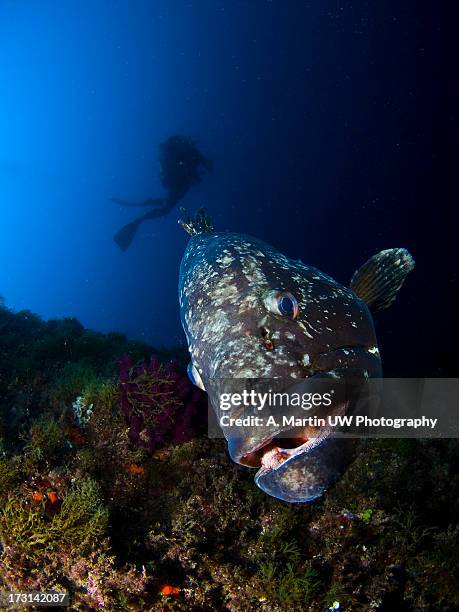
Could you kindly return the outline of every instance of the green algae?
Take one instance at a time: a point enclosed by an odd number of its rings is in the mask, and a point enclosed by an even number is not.
[[[43,504],[35,505],[14,494],[8,496],[4,504],[0,509],[0,540],[4,549],[11,547],[19,548],[26,558],[38,558],[45,552],[49,553],[64,544],[69,544],[75,547],[79,547],[101,538],[106,532],[108,524],[108,515],[98,494],[98,487],[96,483],[88,479],[77,484],[71,488],[65,497],[60,510],[50,520],[43,512]]]
[[[24,453],[31,464],[36,464],[40,465],[44,463],[51,465],[55,464],[65,452],[68,448],[66,437],[61,427],[52,417],[47,417],[43,416],[34,421],[27,436],[25,436],[26,442],[24,449]]]

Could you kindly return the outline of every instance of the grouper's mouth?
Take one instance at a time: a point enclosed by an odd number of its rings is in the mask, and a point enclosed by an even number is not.
[[[321,497],[330,486],[339,479],[346,467],[355,455],[357,440],[350,438],[337,438],[328,431],[322,437],[309,440],[299,447],[292,449],[273,448],[263,455],[262,464],[254,479],[258,487],[268,494],[283,501],[291,503],[307,503]]]
[[[355,397],[351,395],[343,398],[332,407],[321,413],[320,417],[326,417],[324,426],[296,427],[267,432],[266,436],[258,438],[232,438],[227,435],[228,449],[234,461],[240,464],[259,469],[254,478],[258,487],[271,496],[290,503],[303,503],[310,502],[322,496],[332,483],[337,481],[355,454],[357,439],[340,437],[329,423],[329,417],[346,416],[354,404]]]
[[[299,455],[305,455],[326,441],[332,433],[330,427],[309,427],[303,429],[295,428],[272,435],[268,436],[256,444],[246,453],[237,459],[238,463],[251,467],[260,467],[258,474],[278,469],[284,463],[294,458]],[[349,403],[345,402],[336,407],[330,414],[334,416],[345,414]]]
[[[260,467],[260,470],[270,471],[279,467],[282,463],[299,454],[303,454],[308,452],[327,439],[331,431],[327,429],[322,431],[318,431],[315,437],[296,437],[268,438],[241,458],[239,462],[244,465],[252,467]],[[288,431],[283,433],[288,436]]]
[[[260,433],[256,427],[236,428],[230,433],[225,431],[230,457],[237,463],[258,469],[255,478],[256,484],[268,494],[288,502],[309,502],[321,496],[341,475],[354,454],[356,439],[339,437],[330,425],[330,418],[347,415],[359,397],[362,383],[369,377],[380,376],[380,357],[362,346],[337,349],[319,356],[312,374],[281,390],[294,395],[298,390],[314,392],[321,383],[329,384],[325,388],[336,392],[331,406],[323,406],[306,414],[322,420],[320,425],[308,420],[307,426],[279,426]],[[232,415],[237,417],[246,415],[241,409],[235,409]],[[304,416],[304,410],[296,409],[295,417]],[[257,410],[252,410],[248,413],[253,414]]]
[[[256,485],[266,493],[283,501],[297,503],[310,502],[322,496],[329,486],[338,479],[353,456],[356,440],[337,438],[330,427],[310,428],[299,433],[297,429],[280,432],[280,435],[264,439],[238,460],[239,463],[259,468],[254,478]],[[348,408],[348,401],[333,410],[334,415],[345,415]]]

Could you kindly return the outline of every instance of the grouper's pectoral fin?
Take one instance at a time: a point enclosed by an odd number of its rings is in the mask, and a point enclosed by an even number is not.
[[[415,265],[414,260],[410,253],[405,248],[395,248],[382,251],[373,256],[353,274],[350,284],[350,289],[361,299],[366,302],[372,311],[382,310],[390,306],[395,298],[409,272],[413,270]]]

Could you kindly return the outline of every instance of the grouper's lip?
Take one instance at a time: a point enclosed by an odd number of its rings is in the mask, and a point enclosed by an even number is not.
[[[304,452],[300,449],[292,454],[284,461],[277,466],[271,469],[263,467],[257,472],[254,479],[257,486],[268,495],[289,503],[309,503],[321,497],[330,486],[334,482],[340,477],[347,464],[352,460],[356,447],[356,439],[338,438],[332,435],[324,435],[316,444],[312,445]]]
[[[270,472],[278,469],[285,464],[297,457],[297,456],[306,454],[325,442],[329,437],[331,433],[331,429],[325,429],[318,437],[308,439],[301,445],[292,449],[282,448],[281,444],[282,440],[279,440],[279,444],[266,451],[262,456],[261,460],[262,464],[255,477],[258,478]]]
[[[261,467],[257,473],[256,478],[263,474],[277,469],[282,465],[300,455],[305,455],[322,444],[328,439],[333,431],[327,427],[323,428],[314,427],[299,433],[298,430],[290,430],[282,429],[274,432],[259,442],[246,453],[237,459],[238,463],[252,467]],[[349,405],[349,401],[338,405],[330,414],[334,416],[345,414]],[[288,436],[289,431],[292,431],[292,436]],[[278,437],[281,433],[283,437]]]

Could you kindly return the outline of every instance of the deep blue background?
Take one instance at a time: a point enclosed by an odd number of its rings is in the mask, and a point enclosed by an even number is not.
[[[0,11],[0,292],[13,309],[28,308],[46,317],[77,316],[86,325],[102,331],[123,331],[154,343],[170,345],[182,342],[176,291],[179,263],[188,238],[177,225],[178,211],[142,226],[132,247],[123,254],[111,239],[116,230],[138,214],[109,202],[111,195],[136,201],[163,194],[158,177],[157,144],[173,133],[182,133],[195,138],[203,152],[214,161],[214,172],[188,194],[183,204],[192,211],[204,204],[218,228],[250,233],[346,282],[355,268],[376,251],[393,246],[408,246],[418,265],[393,308],[376,319],[388,374],[457,374],[457,259],[453,214],[457,189],[451,178],[451,133],[456,121],[448,47],[448,14],[441,14],[441,3],[385,0],[301,2],[297,1],[179,0],[65,2],[1,1]]]

